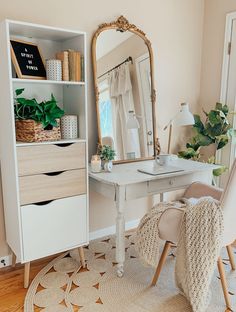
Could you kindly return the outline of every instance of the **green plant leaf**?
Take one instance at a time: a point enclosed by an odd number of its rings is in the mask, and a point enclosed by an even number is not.
[[[193,125],[194,129],[195,127],[199,133],[202,133],[204,130],[204,126],[199,115],[194,115],[194,118],[195,124]]]
[[[57,102],[53,94],[51,92],[51,101],[55,102],[56,104]]]
[[[37,106],[38,103],[37,102],[35,99],[28,99],[22,98],[18,98],[16,99],[17,103],[27,106],[33,106],[33,107]]]
[[[210,158],[209,156],[207,163],[211,164],[215,164],[215,156],[211,156]]]
[[[214,177],[215,176],[219,176],[223,174],[223,173],[227,171],[228,168],[227,167],[223,165],[223,166],[217,169],[214,169],[213,172]]]
[[[221,123],[220,113],[219,111],[211,110],[208,115],[208,119],[211,126],[213,127],[218,124]]]
[[[222,108],[222,110],[224,113],[227,118],[228,112],[229,114],[229,109],[227,105],[224,105]]]
[[[222,111],[223,110],[223,106],[222,103],[217,102],[215,106],[216,111],[217,110],[221,110]]]
[[[222,125],[218,123],[213,126],[212,127],[210,123],[207,123],[206,126],[205,131],[208,136],[212,138],[213,141],[215,141],[215,137],[221,135],[222,133]]]
[[[213,143],[214,143],[212,139],[210,137],[199,133],[200,134],[197,134],[194,138],[196,142],[198,145],[199,146],[207,146]]]
[[[21,94],[22,94],[25,89],[23,88],[19,89],[16,89],[15,92],[16,96],[20,95]]]
[[[187,150],[178,152],[178,156],[181,158],[188,159],[198,159],[199,157],[199,153],[198,149],[196,152],[193,148],[187,148]]]
[[[222,135],[216,137],[217,149],[218,150],[222,148],[228,143],[229,139],[228,135],[224,135],[226,134]]]
[[[54,127],[58,127],[58,124],[56,120],[55,119],[51,119],[50,121],[50,125],[52,125]]]

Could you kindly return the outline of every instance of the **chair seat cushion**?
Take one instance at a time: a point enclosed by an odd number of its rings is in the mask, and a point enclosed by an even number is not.
[[[184,209],[180,208],[168,208],[168,209],[164,211],[159,220],[158,226],[159,232],[159,237],[165,241],[176,242],[178,241],[178,237],[184,211]]]

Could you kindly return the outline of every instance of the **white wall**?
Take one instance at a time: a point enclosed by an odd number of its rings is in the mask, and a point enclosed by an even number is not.
[[[202,34],[204,8],[204,0],[151,0],[147,1],[127,0],[112,1],[108,0],[93,1],[69,0],[65,1],[61,0],[40,1],[36,0],[12,1],[6,1],[0,0],[1,7],[0,14],[0,19],[6,18],[69,28],[85,30],[88,35],[88,54],[90,57],[90,44],[92,35],[100,23],[107,22],[115,19],[122,14],[128,18],[130,22],[135,24],[146,33],[152,43],[155,60],[155,80],[158,101],[157,112],[157,119],[160,139],[164,150],[166,147],[167,135],[162,133],[161,129],[177,111],[181,102],[186,100],[190,103],[192,111],[198,111],[198,101],[200,90],[200,73]],[[115,212],[114,205],[111,201],[107,200],[96,194],[91,194],[90,209],[90,230],[94,231],[114,224]],[[95,105],[91,69],[91,60],[89,56],[89,77],[88,100],[89,120],[89,151],[91,155],[95,150],[97,139]],[[137,219],[143,215],[150,203],[147,198],[134,202],[130,202],[127,206],[127,220]],[[2,225],[3,215],[2,205],[0,203],[0,256],[7,254],[8,250],[5,241],[4,229]],[[179,137],[174,139],[181,141],[182,131]]]
[[[204,31],[202,53],[201,87],[200,100],[201,106],[205,108],[206,110],[210,110],[220,98],[221,82],[222,66],[223,56],[224,40],[225,30],[226,14],[231,12],[236,11],[236,0],[206,0],[205,3]]]

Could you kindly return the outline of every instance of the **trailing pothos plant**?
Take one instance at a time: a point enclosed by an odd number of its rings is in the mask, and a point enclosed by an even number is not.
[[[24,92],[24,88],[20,89],[16,89],[15,92],[16,95],[15,100],[14,110],[15,114],[15,119],[20,120],[25,120],[30,119],[42,124],[42,125],[45,130],[49,130],[53,128],[58,126],[57,119],[62,117],[64,115],[64,111],[58,106],[55,97],[51,93],[51,99],[47,101],[37,102],[36,98],[29,99],[19,96]]]
[[[220,103],[216,103],[215,108],[208,113],[203,111],[206,117],[204,122],[199,115],[194,115],[195,124],[193,126],[194,134],[190,141],[186,145],[186,150],[180,151],[178,154],[179,157],[187,159],[199,160],[201,156],[201,147],[208,146],[212,144],[215,144],[217,150],[221,149],[228,144],[230,136],[233,134],[233,130],[228,119],[229,109],[227,105],[223,105]],[[214,170],[214,175],[219,176],[227,169],[226,166],[223,166],[219,169]],[[215,163],[215,155],[211,155],[208,160],[208,163]]]

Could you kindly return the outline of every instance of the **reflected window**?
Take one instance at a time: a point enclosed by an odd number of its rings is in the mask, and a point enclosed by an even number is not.
[[[99,108],[101,133],[102,137],[110,137],[114,140],[112,120],[112,107],[109,92],[108,80],[106,79],[99,83]]]

